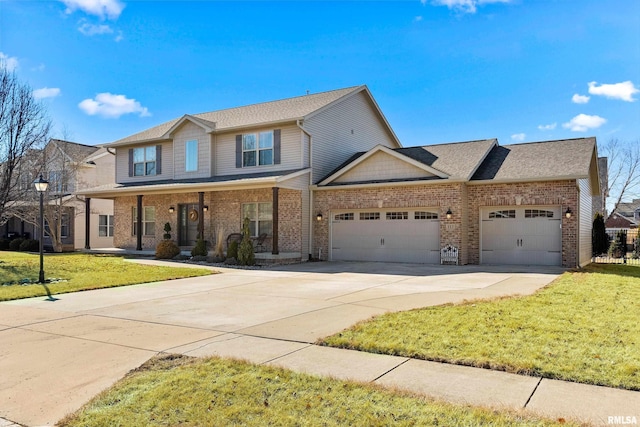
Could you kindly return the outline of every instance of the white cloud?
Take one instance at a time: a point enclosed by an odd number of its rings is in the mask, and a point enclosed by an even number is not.
[[[102,25],[96,25],[85,22],[77,29],[83,34],[89,36],[97,35],[102,34],[108,34],[113,33],[113,29],[108,25],[100,24]]]
[[[2,52],[0,52],[0,64],[1,64],[6,67],[7,70],[11,72],[18,68],[19,63],[17,57],[10,57]]]
[[[419,22],[423,20],[423,16],[417,16],[414,18],[414,22]]]
[[[631,81],[627,81],[613,84],[603,84],[597,87],[597,82],[593,81],[593,82],[588,83],[589,89],[589,93],[593,95],[598,95],[613,99],[618,99],[629,102],[634,102],[635,100],[632,96],[640,91]]]
[[[556,128],[557,124],[557,123],[553,122],[555,123],[544,125],[538,125],[538,129],[544,131],[553,130]]]
[[[589,102],[590,98],[589,96],[574,94],[572,98],[572,102],[578,104],[585,104]]]
[[[70,14],[76,10],[80,10],[90,15],[94,15],[102,19],[117,19],[121,13],[125,6],[123,3],[118,0],[61,0],[67,7],[66,13]]]
[[[476,13],[478,4],[479,5],[495,3],[508,3],[513,0],[432,0],[434,5],[446,6],[451,9],[465,13]],[[421,4],[425,5],[427,0],[421,0]]]
[[[114,40],[117,42],[119,42],[124,39],[122,31],[119,31],[117,36],[116,36]]]
[[[584,132],[590,129],[594,129],[599,127],[606,123],[606,119],[596,115],[591,115],[579,114],[573,118],[568,122],[563,124],[563,127],[575,132]]]
[[[520,142],[524,141],[526,137],[526,134],[524,133],[519,133],[511,135],[511,138],[513,141]]]
[[[44,87],[46,88],[37,89],[33,91],[33,97],[36,99],[51,98],[59,96],[61,92],[59,88],[52,88]]]
[[[98,93],[94,99],[86,99],[79,103],[79,108],[89,115],[98,115],[107,118],[118,118],[125,114],[137,114],[141,117],[151,116],[147,108],[142,106],[139,102],[134,99],[129,99],[124,95],[117,95],[109,93]]]

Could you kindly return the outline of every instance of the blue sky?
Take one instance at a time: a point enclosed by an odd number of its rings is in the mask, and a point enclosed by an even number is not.
[[[596,136],[601,144],[613,138],[631,142],[640,140],[640,2],[633,0],[459,0],[284,2],[154,1],[98,0],[24,1],[0,0],[0,58],[34,89],[34,94],[46,103],[55,125],[54,136],[88,144],[110,142],[183,115],[209,111],[363,84],[367,84],[403,145],[409,146],[497,137],[502,145],[518,142]]]

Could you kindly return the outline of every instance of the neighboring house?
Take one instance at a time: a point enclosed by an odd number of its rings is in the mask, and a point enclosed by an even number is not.
[[[608,232],[614,232],[623,229],[636,229],[640,223],[640,199],[633,199],[632,202],[623,202],[619,203],[610,216],[605,220],[605,226]]]
[[[22,236],[37,239],[40,234],[36,225],[39,221],[38,196],[33,184],[38,178],[40,167],[44,178],[50,182],[45,198],[45,210],[47,218],[53,218],[57,213],[61,213],[60,232],[62,250],[69,251],[86,247],[87,227],[89,223],[89,239],[94,242],[94,247],[113,247],[113,202],[109,200],[100,200],[95,202],[89,211],[90,215],[87,223],[86,209],[87,202],[85,198],[76,196],[74,192],[108,182],[114,182],[115,155],[104,148],[84,145],[52,138],[38,155],[37,166],[33,168],[33,172],[23,174],[20,178],[22,187],[32,190],[30,199],[13,203],[14,216],[6,222],[1,233],[4,237],[15,237]],[[49,234],[51,227],[47,222],[44,245],[52,251],[52,240]]]
[[[590,262],[593,197],[601,193],[595,138],[590,138],[501,146],[495,139],[418,147],[403,148],[365,85],[344,89],[208,113],[187,115],[104,146],[116,150],[116,184],[81,191],[87,197],[114,199],[115,209],[115,247],[152,250],[162,238],[164,223],[170,223],[174,239],[183,247],[193,246],[198,235],[213,243],[218,229],[226,235],[240,231],[243,218],[249,217],[253,237],[266,233],[270,256],[291,259],[357,260],[440,263],[440,249],[448,244],[458,247],[461,264],[536,264],[572,267]]]
[[[252,236],[268,235],[265,245],[274,257],[307,260],[311,251],[310,241],[313,212],[309,186],[358,151],[367,150],[379,144],[394,148],[401,147],[399,142],[366,86],[349,88],[200,114],[187,115],[106,145],[110,149],[116,148],[116,184],[79,192],[89,197],[113,199],[115,206],[115,230],[114,243],[118,248],[153,249],[162,238],[164,223],[170,223],[174,240],[182,247],[193,247],[199,234],[212,243],[219,229],[226,235],[240,232],[243,218],[249,217]]]

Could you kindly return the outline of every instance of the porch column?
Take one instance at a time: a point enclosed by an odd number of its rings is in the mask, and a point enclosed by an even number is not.
[[[136,230],[137,230],[136,237],[136,250],[141,251],[142,249],[142,236],[143,232],[142,227],[142,201],[143,195],[137,195],[137,207]]]
[[[278,194],[279,188],[274,186],[272,189],[273,193],[272,206],[272,254],[276,255],[279,254],[278,235],[278,198],[279,192]]]
[[[24,238],[25,230],[25,221],[23,220],[21,220],[21,226],[20,237],[23,238]],[[34,235],[35,235],[35,226],[34,228]],[[33,238],[34,236],[30,236]]]
[[[204,192],[198,192],[198,209],[199,213],[198,218],[198,238],[200,238],[204,239]]]
[[[91,198],[87,197],[86,199],[85,197],[85,249],[91,249],[90,246],[90,202]]]

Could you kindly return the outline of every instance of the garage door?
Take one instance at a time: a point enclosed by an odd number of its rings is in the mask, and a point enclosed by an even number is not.
[[[331,260],[374,261],[424,263],[439,263],[439,222],[437,209],[415,209],[388,209],[361,211],[350,210],[332,212],[331,220]]]
[[[497,207],[481,209],[481,262],[485,264],[559,265],[561,265],[561,208],[557,207]]]

